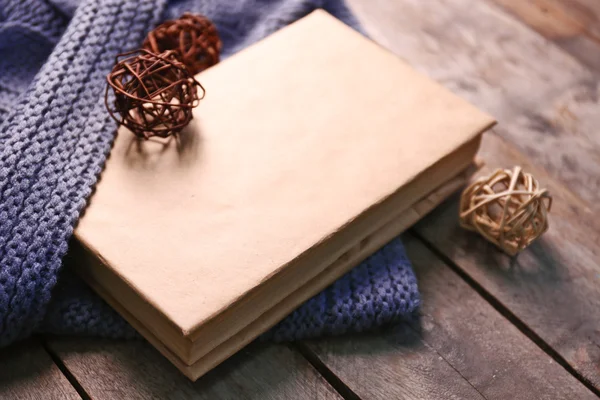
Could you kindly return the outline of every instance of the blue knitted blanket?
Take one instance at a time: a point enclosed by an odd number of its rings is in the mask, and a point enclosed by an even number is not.
[[[342,0],[191,0],[183,1],[147,0],[140,1],[112,0],[0,0],[0,347],[39,331],[64,334],[88,334],[115,337],[134,336],[134,330],[70,271],[61,267],[75,225],[98,178],[111,147],[117,128],[104,108],[103,95],[106,74],[110,71],[117,53],[138,48],[147,32],[163,20],[177,18],[185,11],[205,14],[216,24],[223,42],[223,59],[318,8],[322,8],[356,29],[360,27]],[[266,334],[263,338],[281,341],[362,330],[399,320],[413,312],[419,303],[416,280],[401,243],[397,238],[321,293],[308,301]]]

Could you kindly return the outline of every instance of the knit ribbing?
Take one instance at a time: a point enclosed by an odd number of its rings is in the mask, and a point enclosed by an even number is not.
[[[106,73],[111,70],[116,53],[139,47],[147,31],[161,20],[176,18],[185,11],[202,13],[214,21],[223,41],[223,59],[259,40],[317,8],[322,7],[356,29],[360,27],[342,0],[176,0],[164,9],[163,0],[135,2],[124,0],[86,0],[78,6],[70,0],[54,0],[54,7],[42,0],[0,0],[0,51],[11,52],[0,60],[0,347],[25,336],[37,329],[45,332],[91,334],[112,337],[133,337],[136,333],[122,318],[68,270],[58,272],[75,224],[100,173],[116,132],[116,127],[104,107],[103,97]],[[415,310],[419,304],[415,278],[399,240],[395,240],[324,291],[303,305],[263,338],[286,340],[361,330],[401,319]]]
[[[135,3],[117,0],[100,3],[92,0],[79,7],[70,25],[17,110],[10,113],[0,129],[4,133],[0,161],[0,262],[3,267],[0,276],[0,345],[29,334],[42,319],[75,223],[100,172],[114,136],[115,126],[105,112],[102,97],[104,77],[113,65],[115,53],[135,46],[143,39],[144,35],[158,20],[163,5],[157,0]]]

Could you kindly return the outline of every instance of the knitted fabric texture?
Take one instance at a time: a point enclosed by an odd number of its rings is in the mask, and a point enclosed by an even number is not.
[[[322,8],[356,29],[360,27],[342,0],[207,0],[185,1],[146,0],[134,2],[123,0],[46,1],[42,0],[0,0],[0,347],[38,331],[65,334],[86,334],[113,337],[134,337],[134,330],[71,272],[61,267],[74,227],[101,172],[117,128],[104,108],[103,95],[106,74],[110,71],[117,53],[138,48],[147,32],[163,20],[176,18],[186,11],[205,14],[216,24],[223,42],[223,59],[318,8]],[[367,329],[402,319],[415,311],[419,303],[416,280],[401,243],[397,238],[320,294],[307,302],[263,337],[272,340],[288,340]]]

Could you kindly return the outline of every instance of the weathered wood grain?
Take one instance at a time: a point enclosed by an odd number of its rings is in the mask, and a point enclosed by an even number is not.
[[[490,0],[500,5],[511,14],[516,17],[578,59],[596,72],[600,72],[600,3],[594,0]]]
[[[374,0],[370,2],[351,0],[350,3],[373,38],[405,59],[412,65],[437,80],[451,90],[489,112],[499,120],[498,133],[513,143],[533,161],[544,168],[593,207],[600,209],[600,139],[596,128],[600,118],[597,113],[600,88],[597,76],[565,52],[504,12],[500,7],[483,1],[457,0],[424,1],[418,0]]]
[[[574,13],[572,14],[577,16],[578,20],[584,24],[589,35],[600,41],[600,3],[596,0],[560,0],[564,10],[565,9]]]
[[[485,108],[498,117],[500,123],[495,132],[513,143],[516,148],[490,135],[483,153],[489,165],[509,167],[519,163],[534,172],[544,182],[551,182],[556,201],[551,218],[551,231],[537,244],[514,263],[497,253],[493,247],[461,231],[456,224],[456,203],[450,203],[419,225],[419,232],[441,249],[471,276],[552,346],[578,371],[595,385],[600,387],[600,329],[599,318],[600,230],[596,217],[600,193],[600,154],[598,128],[598,79],[579,63],[487,3],[452,0],[432,3],[403,0],[389,3],[365,11],[367,26],[378,40],[462,96]],[[543,166],[547,172],[532,166]],[[521,156],[517,148],[528,156]]]
[[[94,339],[57,338],[50,341],[49,345],[58,355],[86,392],[95,400],[110,399],[252,399],[339,399],[338,395],[298,352],[294,351],[283,345],[251,345],[194,383],[185,378],[180,372],[146,342],[138,341],[117,341]]]
[[[493,135],[488,135],[483,142],[481,154],[490,165],[521,165],[536,176],[554,197],[553,208],[549,218],[550,228],[546,234],[515,259],[510,259],[480,237],[459,228],[457,214],[458,202],[456,198],[440,207],[416,226],[416,232],[448,257],[471,278],[480,285],[569,363],[579,373],[596,387],[600,387],[600,222],[586,204],[550,177],[546,172],[535,167],[510,144]]]
[[[33,339],[10,346],[0,351],[0,400],[25,399],[37,400],[41,399],[58,400],[79,399],[81,398],[37,340]]]
[[[379,333],[367,333],[359,335],[348,335],[344,337],[307,341],[301,344],[317,358],[355,393],[362,399],[397,399],[410,400],[433,399],[485,399],[482,395],[474,388],[439,354],[420,338],[413,328],[406,325],[400,325],[392,329],[388,329],[385,334]]]
[[[455,390],[464,390],[463,377],[485,399],[591,399],[597,397],[540,349],[463,281],[447,266],[417,240],[405,234],[404,241],[418,278],[423,301],[420,321],[412,324],[412,328],[400,327],[380,334],[327,339],[308,342],[309,348],[358,395],[367,398],[450,398],[467,396]],[[453,378],[440,372],[440,363],[449,366],[463,378]]]

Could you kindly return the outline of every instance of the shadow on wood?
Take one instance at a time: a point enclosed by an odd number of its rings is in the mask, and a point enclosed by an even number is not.
[[[36,339],[29,339],[0,350],[0,399],[7,399],[64,399],[79,399],[80,397],[55,364],[47,353]]]
[[[49,345],[58,355],[91,397],[98,400],[118,398],[129,399],[158,399],[173,398],[206,399],[275,399],[288,398],[311,399],[319,397],[338,400],[339,396],[312,368],[301,355],[285,346],[253,343],[197,381],[192,383],[145,341],[119,341],[85,338],[57,338],[50,341]]]

